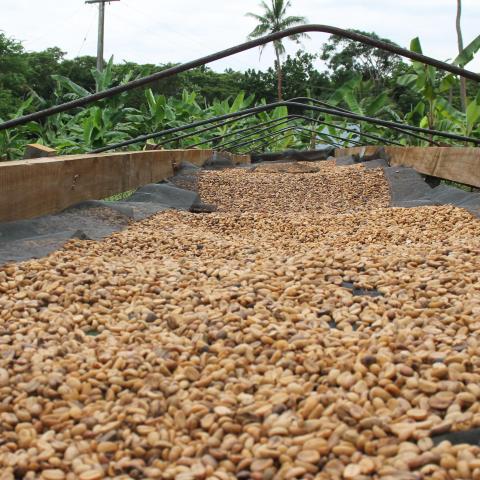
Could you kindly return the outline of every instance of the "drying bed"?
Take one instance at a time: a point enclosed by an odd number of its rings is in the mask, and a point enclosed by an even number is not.
[[[74,239],[46,258],[8,265],[0,270],[0,380],[0,478],[96,480],[102,478],[221,479],[480,479],[480,354],[480,221],[465,209],[452,206],[390,208],[390,186],[382,170],[357,165],[340,167],[330,161],[200,173],[198,188],[203,202],[217,205],[217,212],[202,214],[169,210],[133,224],[101,241]]]

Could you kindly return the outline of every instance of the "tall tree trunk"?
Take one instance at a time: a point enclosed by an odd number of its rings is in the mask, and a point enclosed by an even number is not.
[[[462,0],[457,0],[456,30],[457,32],[458,46],[459,54],[461,54],[464,48],[463,41],[463,37],[461,27],[462,2]],[[465,112],[466,110],[467,102],[466,79],[460,76],[460,92],[462,111]]]
[[[275,47],[275,51],[277,59],[277,80],[278,98],[279,102],[283,99],[282,90],[283,90],[282,85],[282,69],[280,57],[280,54],[277,47]]]

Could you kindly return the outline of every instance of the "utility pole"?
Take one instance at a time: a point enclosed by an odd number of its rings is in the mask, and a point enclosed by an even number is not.
[[[99,4],[99,19],[98,32],[97,55],[97,69],[99,72],[103,71],[104,53],[104,39],[105,17],[105,3],[113,1],[120,1],[118,0],[86,0],[85,4]]]

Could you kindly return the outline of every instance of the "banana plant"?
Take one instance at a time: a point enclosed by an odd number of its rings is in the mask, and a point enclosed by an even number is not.
[[[330,96],[328,100],[330,104],[345,108],[359,115],[397,121],[401,121],[401,118],[395,109],[393,102],[386,91],[371,96],[371,93],[374,88],[374,81],[366,81],[357,75],[346,82]],[[372,133],[387,138],[397,138],[399,134],[367,122],[354,122],[350,120],[342,120],[338,116],[328,115],[323,116],[326,122],[338,124],[339,126],[357,130],[358,134],[352,133],[346,134],[343,130],[338,130],[333,127],[325,127],[330,134],[340,136],[346,139],[358,139],[359,133]],[[404,139],[405,144],[408,141]]]
[[[22,158],[26,144],[35,140],[35,135],[34,130],[37,124],[31,122],[17,129],[9,130],[4,130],[0,132],[0,160],[10,160],[18,158]],[[33,108],[40,106],[41,100],[38,96],[33,93],[31,93],[27,99],[21,104],[15,113],[9,116],[9,120],[20,117],[29,111]],[[0,123],[4,120],[0,117]]]
[[[445,97],[459,82],[453,74],[440,75],[434,67],[425,65],[414,61],[412,65],[412,72],[399,77],[397,84],[414,89],[421,94],[424,100],[418,103],[406,117],[409,123],[417,124],[423,128],[446,130],[471,135],[474,131],[480,119],[480,95],[476,96],[468,105],[466,114],[453,107]],[[477,36],[452,63],[464,67],[473,59],[475,54],[480,48],[480,36]],[[419,38],[415,37],[411,42],[410,49],[417,53],[423,53],[422,47]]]

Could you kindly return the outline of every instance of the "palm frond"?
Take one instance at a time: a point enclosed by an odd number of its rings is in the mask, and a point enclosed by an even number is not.
[[[299,33],[301,34],[297,34],[289,36],[288,38],[292,41],[296,42],[297,44],[301,43],[300,39],[310,39],[310,37],[308,34],[304,33]]]
[[[284,19],[284,22],[294,24],[304,24],[308,22],[308,21],[307,17],[303,16],[289,16]]]
[[[253,39],[261,37],[269,33],[270,30],[268,24],[260,23],[262,24],[257,25],[252,32],[248,35],[248,39]]]
[[[253,18],[259,21],[263,21],[264,19],[265,18],[257,14],[250,12],[248,12],[244,15],[247,17]]]

